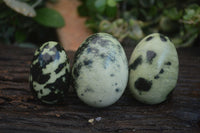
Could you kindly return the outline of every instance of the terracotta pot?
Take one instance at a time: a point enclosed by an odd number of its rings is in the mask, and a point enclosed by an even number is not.
[[[80,4],[80,1],[76,0],[59,0],[57,3],[53,4],[48,3],[47,6],[56,10],[62,15],[65,21],[65,26],[61,28],[57,29],[57,32],[59,39],[65,50],[71,50],[76,51],[79,46],[91,33],[91,31],[85,27],[85,22],[86,18],[81,17],[78,15],[77,8]]]

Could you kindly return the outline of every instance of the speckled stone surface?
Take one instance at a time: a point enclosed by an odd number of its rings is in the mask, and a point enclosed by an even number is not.
[[[177,82],[179,66],[178,56],[176,50],[174,46],[169,39],[169,38],[161,34],[157,33],[153,33],[146,37],[137,45],[132,54],[129,63],[130,72],[129,77],[129,87],[134,97],[138,100],[144,103],[151,104],[156,104],[162,102],[166,99],[168,95],[175,87]]]
[[[64,50],[57,42],[52,42],[52,41],[44,44],[38,49],[35,52],[32,62],[30,71],[30,75],[29,79],[30,83],[30,87],[35,97],[37,97],[41,102],[49,104],[52,104],[60,102],[63,100],[66,94],[65,94],[69,86],[70,68],[69,61],[65,51]]]
[[[79,48],[75,55],[73,68],[72,69],[72,76],[74,80],[74,88],[76,89],[78,97],[84,102],[90,106],[99,107],[105,107],[110,105],[116,102],[120,98],[124,91],[127,84],[128,76],[128,65],[126,56],[123,49],[118,41],[110,35],[105,33],[97,33],[87,38]]]

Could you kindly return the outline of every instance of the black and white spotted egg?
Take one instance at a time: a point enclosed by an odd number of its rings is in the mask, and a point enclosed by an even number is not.
[[[144,38],[136,47],[133,52],[130,59],[129,64],[129,70],[130,68],[129,77],[129,87],[134,97],[138,100],[144,103],[151,104],[155,104],[163,102],[167,97],[170,92],[175,88],[177,82],[178,76],[179,64],[177,52],[175,47],[173,43],[165,36],[161,34],[157,33],[153,33]]]
[[[128,78],[128,64],[126,56],[124,51],[119,42],[114,38],[110,35],[106,33],[98,33],[90,36],[85,40],[79,48],[75,55],[75,59],[74,64],[72,70],[72,76],[74,80],[74,86],[76,90],[78,97],[85,103],[91,106],[96,107],[105,107],[110,105],[116,102],[120,98],[124,91],[127,84]]]
[[[29,79],[30,83],[30,87],[32,91],[34,94],[34,96],[42,102],[48,104],[54,104],[63,101],[64,99],[69,86],[70,69],[69,60],[64,49],[56,42],[50,41],[45,43],[42,46],[36,50],[33,58],[30,70],[30,75]]]

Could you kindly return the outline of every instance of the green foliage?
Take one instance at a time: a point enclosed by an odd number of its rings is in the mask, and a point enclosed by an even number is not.
[[[22,12],[17,12],[13,9],[12,9],[8,6],[1,0],[0,1],[0,42],[4,44],[16,44],[28,42],[34,43],[39,45],[40,44],[51,38],[51,40],[57,40],[57,37],[55,32],[55,28],[63,26],[64,24],[63,18],[61,17],[59,13],[51,9],[45,8],[45,2],[47,1],[33,0],[18,0],[18,4],[25,2],[25,3],[33,8],[35,8],[37,15],[36,17],[28,17],[23,14],[20,13]],[[51,2],[55,2],[57,0],[47,0]]]
[[[191,5],[187,8],[185,9],[185,13],[183,17],[183,22],[188,24],[199,25],[200,25],[200,6],[199,6],[195,4],[194,4],[192,5]]]
[[[88,18],[86,25],[90,28],[95,32],[107,32],[112,34],[116,37],[121,41],[125,38],[128,37],[134,40],[134,41],[138,41],[145,36],[151,33],[155,32],[159,32],[164,34],[170,37],[177,47],[181,47],[188,46],[192,45],[196,39],[200,36],[200,0],[185,0],[184,2],[181,0],[81,0],[82,4],[79,9],[80,14]]]
[[[89,16],[89,18],[87,22],[86,23],[87,27],[91,28],[94,32],[98,31],[98,25],[101,23],[99,22],[105,19],[112,20],[116,17],[118,9],[117,8],[118,3],[122,0],[81,0],[83,4],[78,7],[78,11],[81,17],[82,16]]]
[[[24,40],[25,42],[26,36],[26,35],[24,31],[16,31],[15,34],[15,38],[17,42],[22,43]]]
[[[96,0],[94,3],[96,10],[98,13],[103,13],[105,9],[106,5],[106,1],[108,0]]]
[[[37,15],[37,16],[33,18],[34,20],[40,24],[48,27],[59,28],[64,26],[65,24],[64,20],[60,14],[56,11],[52,9],[46,8],[41,8],[36,11]]]
[[[117,19],[112,22],[111,22],[107,20],[105,20],[101,21],[100,25],[99,26],[99,30],[102,32],[107,32],[118,38],[119,41],[121,41],[126,37],[133,38],[131,39],[137,40],[143,37],[144,35],[144,34],[141,28],[143,24],[141,21],[133,20],[135,19],[131,19],[128,21],[123,20],[125,19]]]

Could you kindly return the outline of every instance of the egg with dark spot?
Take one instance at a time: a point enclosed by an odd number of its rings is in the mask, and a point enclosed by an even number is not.
[[[70,75],[70,69],[69,60],[67,55],[65,51],[57,42],[50,41],[45,43],[42,46],[36,50],[34,55],[30,69],[30,75],[29,77],[30,87],[35,97],[41,101],[42,103],[51,104],[62,102],[66,96],[67,91],[69,87]]]
[[[177,52],[175,47],[169,39],[169,38],[161,34],[157,33],[154,33],[149,35],[139,42],[139,43],[134,50],[129,61],[129,87],[135,99],[136,99],[141,102],[148,104],[157,104],[162,102],[166,100],[167,97],[170,93],[175,88],[177,81],[178,78],[179,64]]]
[[[120,98],[124,91],[126,87],[128,79],[128,65],[126,56],[124,51],[120,43],[112,36],[106,33],[98,33],[90,36],[84,41],[75,54],[75,58],[72,70],[73,85],[76,90],[78,97],[85,103],[91,106],[96,107],[105,107],[113,104]]]

